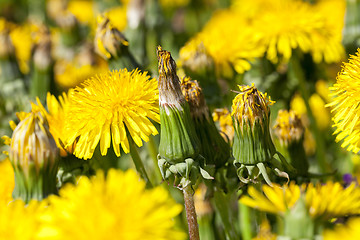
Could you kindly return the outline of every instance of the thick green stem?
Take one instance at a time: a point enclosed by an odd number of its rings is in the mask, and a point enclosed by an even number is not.
[[[233,225],[233,221],[231,213],[231,209],[229,205],[229,198],[226,197],[221,191],[215,190],[214,193],[214,201],[217,212],[220,216],[222,222],[224,226],[224,230],[227,238],[229,240],[234,240],[239,239],[235,230],[235,228]]]
[[[132,139],[130,139],[130,154],[132,158],[137,171],[145,181],[146,183],[147,188],[152,188],[153,185],[151,183],[146,172],[146,171],[136,147]]]
[[[251,224],[250,215],[250,208],[243,204],[242,205],[239,201],[239,211],[240,223],[242,239],[245,240],[251,240],[252,238]]]
[[[322,172],[326,172],[331,171],[330,166],[326,163],[324,142],[321,134],[319,130],[315,119],[310,107],[309,102],[309,93],[306,84],[306,80],[299,61],[297,56],[294,54],[289,63],[289,75],[291,78],[295,78],[298,82],[300,90],[306,106],[308,116],[310,120],[310,126],[315,136],[316,144],[316,157],[320,168]]]
[[[193,196],[193,191],[191,187],[191,184],[188,184],[187,186],[183,188],[184,201],[185,205],[187,220],[188,224],[189,236],[190,240],[200,240],[199,234],[199,230],[197,221],[197,217],[195,209],[194,201]]]

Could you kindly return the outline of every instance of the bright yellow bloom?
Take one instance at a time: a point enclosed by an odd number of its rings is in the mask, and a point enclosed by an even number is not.
[[[360,218],[351,218],[345,225],[339,224],[332,230],[329,229],[324,231],[323,236],[323,240],[328,240],[351,239],[356,240],[354,239],[359,239],[360,233]]]
[[[339,182],[328,182],[325,184],[320,184],[314,185],[311,183],[301,187],[296,185],[292,182],[289,186],[280,186],[275,183],[273,188],[265,185],[262,188],[264,195],[251,186],[248,191],[248,192],[251,197],[245,196],[239,200],[244,204],[257,209],[268,212],[282,215],[295,204],[300,197],[300,193],[304,192],[305,196],[306,206],[310,215],[314,218],[330,219],[330,218],[360,214],[360,188],[354,183],[345,189]]]
[[[57,146],[60,150],[60,156],[67,156],[67,154],[72,154],[75,143],[71,146],[65,147],[65,141],[64,137],[66,136],[65,127],[65,122],[68,116],[69,105],[68,94],[73,91],[72,88],[67,95],[64,91],[63,94],[56,99],[56,97],[48,92],[47,95],[47,103],[48,113],[42,105],[39,99],[37,99],[37,102],[42,109],[43,114],[44,113],[47,120],[49,124],[49,129],[55,141]]]
[[[246,19],[236,12],[230,9],[216,12],[200,33],[190,40],[180,51],[180,59],[186,58],[196,52],[199,45],[201,44],[205,47],[206,51],[213,59],[215,63],[217,72],[228,76],[232,74],[232,64],[238,73],[243,73],[251,68],[250,61],[257,57],[261,57],[264,53],[264,49],[258,42],[258,36],[251,27]]]
[[[232,120],[231,115],[228,109],[224,108],[220,109],[215,109],[212,115],[213,117],[214,122],[219,122],[220,130],[222,135],[226,141],[228,141],[232,142],[234,137],[234,129]]]
[[[360,213],[360,188],[354,183],[349,186],[345,188],[338,182],[328,182],[323,185],[319,184],[315,185],[309,184],[306,191],[306,202],[309,209],[309,212],[312,217],[321,217],[327,219],[334,217],[344,216],[358,214]]]
[[[314,93],[309,99],[309,103],[310,107],[315,119],[318,126],[320,130],[324,130],[328,128],[330,126],[331,116],[330,118],[330,113],[326,107],[325,108],[326,103],[324,101],[318,94]]]
[[[234,119],[239,122],[241,129],[245,121],[246,122],[249,122],[252,127],[256,121],[259,121],[262,125],[265,117],[267,120],[271,109],[268,107],[276,102],[271,100],[270,95],[268,98],[267,93],[264,94],[261,92],[252,84],[252,86],[242,86],[238,85],[240,91],[238,95],[234,98],[232,106],[232,111],[231,116],[234,116]]]
[[[344,53],[344,49],[341,43],[342,30],[343,24],[343,18],[345,11],[345,6],[336,0],[332,1],[320,1],[320,3],[313,4],[300,0],[274,0],[270,1],[258,0],[250,1],[242,0],[238,0],[233,4],[233,8],[250,21],[250,27],[257,31],[252,33],[259,35],[262,43],[266,49],[267,58],[274,63],[282,62],[287,62],[290,58],[292,54],[292,50],[298,48],[303,52],[307,52],[311,53],[315,62],[320,62],[323,60],[328,63],[340,61]],[[334,13],[334,15],[328,13]]]
[[[125,5],[126,6],[121,6],[112,8],[108,10],[105,14],[106,17],[109,18],[110,22],[113,24],[113,28],[114,27],[120,31],[124,31],[127,26],[127,6]]]
[[[146,72],[142,72],[136,69],[130,72],[126,69],[114,71],[98,75],[85,81],[80,87],[76,87],[74,91],[69,94],[69,99],[70,105],[67,119],[65,126],[67,134],[66,139],[66,146],[68,147],[77,141],[74,151],[74,155],[80,158],[87,159],[91,158],[96,147],[100,140],[100,149],[102,155],[106,155],[108,148],[110,147],[111,141],[116,155],[120,157],[120,144],[125,153],[129,152],[128,134],[130,134],[133,141],[141,148],[143,140],[148,142],[150,134],[154,135],[159,134],[157,130],[148,118],[160,122],[159,112],[157,83],[156,79],[150,79]]]
[[[300,188],[292,181],[289,186],[286,185],[282,187],[279,185],[273,183],[273,188],[267,185],[263,185],[262,189],[265,195],[261,193],[252,186],[249,186],[248,193],[251,197],[247,196],[243,196],[240,200],[240,202],[250,207],[260,209],[260,210],[276,214],[284,214],[286,210],[287,210],[293,206],[299,198],[301,193]]]
[[[23,240],[32,240],[39,239],[40,233],[42,229],[42,225],[41,216],[44,211],[44,205],[36,201],[32,201],[27,205],[21,200],[16,200],[8,204],[0,203],[0,239]]]
[[[175,228],[175,221],[172,219],[177,216],[182,210],[182,206],[174,201],[166,190],[161,187],[150,189],[145,189],[145,182],[132,170],[123,172],[112,169],[108,172],[106,179],[102,172],[98,172],[96,176],[90,179],[84,177],[80,178],[77,186],[69,185],[60,190],[59,196],[53,196],[49,197],[51,214],[47,219],[48,227],[58,234],[52,238],[47,239],[70,239],[83,240],[87,239],[100,240],[102,239],[145,240],[185,239],[186,235]]]
[[[303,137],[304,133],[304,127],[301,121],[300,117],[295,111],[291,110],[290,111],[284,110],[279,110],[277,120],[276,118],[276,123],[274,126],[276,136],[278,137],[281,143],[281,144],[285,144],[286,146],[290,143],[294,141],[298,141]]]
[[[67,89],[75,87],[81,84],[85,80],[97,74],[105,73],[108,69],[107,63],[101,59],[97,65],[89,65],[91,64],[80,65],[73,62],[58,61],[55,66],[55,74],[56,72],[55,79],[56,83],[61,87]]]
[[[15,186],[15,181],[14,170],[9,159],[3,159],[5,160],[0,161],[0,205],[4,202],[9,202],[12,198],[12,193]]]
[[[349,63],[344,63],[342,70],[338,75],[336,83],[329,89],[332,91],[333,101],[327,105],[333,107],[331,111],[335,115],[332,119],[336,128],[334,134],[337,134],[336,142],[344,140],[341,146],[349,151],[356,153],[360,151],[360,120],[359,122],[360,115],[358,114],[360,97],[359,91],[360,83],[360,50],[357,50],[356,56],[352,55],[350,56]]]
[[[90,24],[95,21],[94,6],[94,2],[91,0],[70,0],[68,3],[67,9],[82,23],[86,24]]]

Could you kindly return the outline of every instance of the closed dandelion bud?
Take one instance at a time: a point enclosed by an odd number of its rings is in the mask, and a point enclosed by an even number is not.
[[[14,197],[20,197],[26,202],[33,198],[40,200],[51,194],[57,194],[56,181],[56,176],[58,164],[58,150],[55,141],[50,132],[48,124],[45,115],[37,105],[32,104],[32,112],[28,113],[19,114],[20,122],[13,131],[10,148],[9,157],[14,167],[15,175],[15,184]]]
[[[203,93],[206,99],[210,104],[221,101],[220,93],[219,90],[220,88],[217,81],[214,69],[215,69],[215,65],[213,59],[208,53],[203,43],[192,40],[185,46],[180,50],[180,56],[181,66],[185,71],[186,75],[190,76],[194,79],[198,80],[202,83],[203,89]]]
[[[113,26],[108,17],[100,15],[97,20],[98,23],[95,36],[95,40],[94,44],[95,46],[95,50],[100,56],[109,61],[109,67],[114,70],[115,69],[126,68],[132,70],[139,67],[139,65],[129,51],[129,43],[125,37],[118,29]]]
[[[244,183],[253,182],[257,182],[257,177],[262,176],[267,183],[271,186],[271,182],[267,173],[267,168],[274,170],[279,175],[288,177],[286,173],[279,170],[281,166],[275,162],[273,157],[277,152],[271,138],[269,128],[270,106],[274,103],[267,95],[262,93],[253,85],[251,86],[239,86],[240,91],[233,101],[232,110],[231,114],[233,118],[235,131],[233,147],[232,147],[234,158],[234,164],[237,169],[239,179]]]
[[[199,162],[194,160],[201,158],[200,154],[200,143],[198,138],[191,118],[189,106],[182,93],[179,79],[176,73],[176,64],[169,52],[164,50],[159,46],[157,51],[159,66],[159,79],[158,83],[160,112],[161,130],[159,149],[159,165],[163,178],[167,179],[171,177],[175,177],[175,183],[185,187],[196,180],[196,176],[199,171]]]
[[[301,175],[305,176],[308,172],[309,165],[303,145],[305,128],[302,123],[300,116],[296,112],[292,110],[288,111],[284,110],[279,110],[278,115],[274,128],[274,132],[279,140],[281,145],[285,147],[288,151],[290,159],[290,163],[297,171]]]
[[[201,88],[196,80],[192,80],[189,78],[184,78],[181,82],[181,88],[184,96],[190,107],[190,113],[195,126],[196,133],[199,138],[201,143],[202,149],[201,155],[205,158],[206,165],[213,165],[217,168],[221,167],[226,163],[230,156],[230,147],[221,136],[215,125],[207,105]]]

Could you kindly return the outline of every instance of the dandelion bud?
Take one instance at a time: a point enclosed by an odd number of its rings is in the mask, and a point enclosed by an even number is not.
[[[278,115],[274,128],[274,132],[279,140],[281,145],[285,146],[288,151],[290,158],[290,164],[295,167],[300,175],[306,175],[308,171],[309,165],[305,152],[304,145],[303,146],[304,139],[304,135],[305,129],[299,116],[295,111],[291,110],[289,112],[285,110],[279,110]]]
[[[239,86],[240,91],[233,101],[231,116],[233,116],[235,132],[233,147],[234,163],[237,169],[238,175],[240,180],[245,183],[252,182],[256,182],[257,177],[262,176],[270,186],[271,182],[267,173],[266,167],[269,167],[280,175],[287,176],[287,174],[279,170],[275,165],[273,156],[277,153],[271,138],[269,128],[270,106],[274,103],[267,95],[262,93],[253,85],[251,86]]]
[[[205,158],[206,165],[215,165],[218,169],[226,163],[230,156],[230,147],[221,136],[217,129],[206,104],[202,90],[197,81],[195,79],[194,81],[189,78],[184,78],[181,82],[181,86],[183,94],[187,102],[189,103],[191,116],[195,125],[195,128],[197,135],[201,141],[202,151],[201,153]]]
[[[15,175],[15,185],[14,196],[23,198],[24,201],[28,201],[32,198],[39,199],[39,200],[53,193],[57,193],[56,184],[56,177],[58,162],[58,149],[54,139],[50,133],[48,124],[44,114],[37,105],[32,104],[32,112],[20,115],[20,122],[13,131],[10,148],[9,157],[14,167]]]
[[[157,50],[159,74],[158,89],[159,87],[159,96],[161,131],[159,149],[159,167],[165,180],[175,175],[175,183],[184,187],[196,180],[196,176],[199,171],[197,159],[200,157],[200,144],[191,118],[189,106],[182,93],[179,79],[176,73],[176,64],[169,52],[165,51],[159,46]]]

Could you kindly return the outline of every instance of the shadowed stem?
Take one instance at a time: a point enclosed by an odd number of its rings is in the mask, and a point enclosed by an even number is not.
[[[190,240],[200,240],[199,234],[199,230],[197,220],[193,196],[193,189],[192,191],[191,186],[190,184],[183,188],[183,192],[185,205],[187,219],[189,232],[189,236]]]
[[[131,139],[129,139],[130,147],[130,154],[132,158],[137,171],[145,181],[146,183],[146,187],[148,188],[152,188],[153,185],[151,183],[149,179],[144,166],[141,159],[133,140]]]

